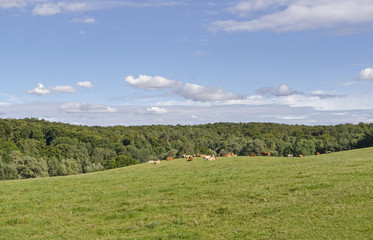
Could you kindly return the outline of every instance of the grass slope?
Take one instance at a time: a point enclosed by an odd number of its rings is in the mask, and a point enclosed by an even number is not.
[[[220,158],[216,161],[210,162],[200,159],[190,162],[181,159],[168,162],[162,161],[160,165],[145,164],[85,175],[0,182],[0,239],[248,239],[373,239],[373,148],[301,158],[255,157]]]

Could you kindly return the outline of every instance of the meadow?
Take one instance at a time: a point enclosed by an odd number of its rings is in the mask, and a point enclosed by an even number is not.
[[[142,164],[116,169],[79,175],[6,181],[0,181],[0,239],[176,239],[373,239],[373,147],[357,150],[299,158],[271,157],[243,157],[221,158],[210,162],[197,157],[191,163],[182,158],[171,161],[161,161],[160,165]]]

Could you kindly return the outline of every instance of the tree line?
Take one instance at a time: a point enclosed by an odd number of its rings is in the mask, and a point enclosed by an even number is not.
[[[269,123],[221,123],[185,126],[180,125],[122,126],[102,127],[96,126],[90,127],[51,122],[35,119],[0,119],[0,180],[54,176],[60,176],[98,171],[132,165],[158,159],[165,159],[170,156],[178,158],[185,154],[210,154],[221,155],[231,153],[247,157],[250,153],[259,154],[264,151],[270,152],[272,156],[285,156],[289,154],[306,156],[329,151],[333,152],[373,146],[373,124],[344,124],[332,126],[316,126],[292,125]]]

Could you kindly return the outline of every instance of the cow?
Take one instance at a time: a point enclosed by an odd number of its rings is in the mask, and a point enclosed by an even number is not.
[[[293,157],[293,154],[288,154],[288,157]]]
[[[331,154],[331,151],[326,151],[326,154]]]
[[[222,157],[233,157],[238,156],[233,154],[233,153],[229,153],[227,154],[223,154]]]
[[[194,158],[191,156],[189,156],[188,161],[193,161]]]
[[[301,158],[304,156],[300,154],[298,156]]]
[[[156,160],[158,161],[154,161],[154,164],[160,164],[160,160]]]
[[[250,156],[254,156],[253,157],[257,155],[254,153],[250,153]]]
[[[168,161],[174,160],[174,157],[170,156],[172,157],[168,157],[167,160]]]
[[[318,153],[317,151],[316,155],[320,155],[319,151]]]
[[[217,157],[213,155],[212,155],[208,158],[206,158],[206,160],[211,161],[217,160]]]
[[[262,154],[261,152],[262,156],[270,156],[270,152],[262,152]]]

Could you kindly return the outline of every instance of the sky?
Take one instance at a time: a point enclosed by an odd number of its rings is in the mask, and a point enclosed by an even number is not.
[[[105,0],[0,0],[0,118],[7,119],[37,118],[50,121],[92,126],[172,124],[192,125],[219,122],[269,122],[289,124],[322,125],[333,125],[347,123],[373,123],[373,0],[251,0]]]

